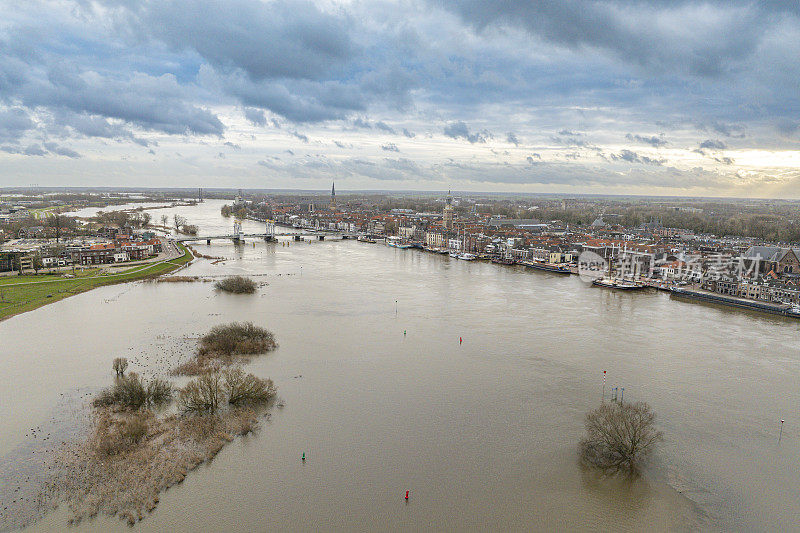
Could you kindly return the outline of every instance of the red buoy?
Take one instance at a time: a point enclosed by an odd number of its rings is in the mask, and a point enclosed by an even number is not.
[[[408,500],[409,498],[409,492],[411,491],[407,490],[405,494],[405,500]]]

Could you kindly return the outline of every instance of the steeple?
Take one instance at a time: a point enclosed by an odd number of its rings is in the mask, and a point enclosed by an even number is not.
[[[336,207],[335,188],[335,183],[333,182],[332,181],[330,208],[333,209]]]
[[[446,230],[451,230],[453,227],[453,214],[452,197],[451,192],[452,191],[448,190],[448,194],[446,200],[446,204],[444,208],[443,217],[443,225]]]

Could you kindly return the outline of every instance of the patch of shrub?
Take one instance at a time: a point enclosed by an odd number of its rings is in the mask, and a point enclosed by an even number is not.
[[[221,379],[221,374],[216,371],[214,372],[208,372],[189,382],[184,388],[179,391],[179,400],[182,410],[186,413],[193,412],[198,413],[207,412],[214,413],[219,407],[220,401],[224,394]]]
[[[156,278],[156,282],[166,283],[195,282],[200,281],[201,278],[197,276],[167,276],[163,277]]]
[[[207,334],[201,338],[199,352],[200,356],[212,354],[223,356],[258,354],[267,352],[276,348],[277,344],[272,333],[251,323],[234,323],[216,326]]]
[[[166,381],[156,378],[146,384],[138,374],[132,372],[130,375],[117,378],[113,386],[101,392],[94,400],[94,405],[98,407],[115,405],[136,410],[148,405],[154,405],[164,403],[170,400],[172,396],[172,388]]]
[[[241,367],[238,366],[225,371],[224,376],[225,381],[224,385],[229,404],[236,405],[265,402],[275,396],[276,390],[271,379],[262,379],[252,374],[245,374]]]
[[[158,378],[153,378],[147,385],[147,403],[153,405],[160,405],[169,402],[172,398],[173,390],[171,384],[165,380]]]
[[[256,292],[257,284],[252,280],[242,276],[231,276],[215,282],[215,289],[223,291],[238,294],[251,294]]]
[[[95,431],[90,442],[93,448],[101,455],[112,456],[129,450],[138,444],[149,434],[149,420],[153,415],[148,412],[137,412],[120,417],[111,415],[108,411],[103,411],[98,419]]]
[[[149,429],[149,425],[144,417],[136,416],[125,419],[120,425],[119,433],[122,440],[130,445],[138,444],[147,434]]]
[[[654,427],[655,416],[648,404],[641,402],[623,404],[615,402],[604,404],[587,414],[585,424],[587,434],[579,444],[580,457],[583,464],[611,473],[621,473],[633,474],[637,473],[657,443],[663,439],[663,434]]]
[[[275,396],[276,389],[272,380],[259,378],[251,374],[246,374],[239,366],[222,372],[216,371],[206,372],[188,383],[179,393],[179,402],[184,413],[215,413],[220,407],[226,403],[234,407],[238,407],[266,402]]]

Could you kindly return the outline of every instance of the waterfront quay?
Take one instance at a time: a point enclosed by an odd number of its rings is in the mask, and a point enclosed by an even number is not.
[[[248,200],[240,193],[228,210],[257,220],[311,232],[337,232],[351,236],[360,235],[359,240],[368,243],[383,243],[403,249],[415,248],[464,260],[483,260],[506,266],[517,265],[552,273],[580,275],[585,281],[613,289],[650,288],[663,291],[692,291],[717,295],[704,300],[714,303],[796,317],[800,312],[800,249],[790,243],[766,241],[744,236],[718,236],[689,229],[665,226],[660,217],[633,226],[623,224],[621,217],[604,213],[582,224],[572,224],[559,219],[515,218],[494,214],[495,207],[478,199],[450,194],[435,199],[440,209],[393,208],[375,203],[337,199],[333,188],[330,197],[293,198],[277,197]],[[677,211],[699,214],[701,208],[675,207]],[[561,209],[568,212],[570,203],[560,200]],[[547,205],[538,204],[529,208],[535,213]]]

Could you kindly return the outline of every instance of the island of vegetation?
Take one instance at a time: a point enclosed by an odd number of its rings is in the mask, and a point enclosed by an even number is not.
[[[93,420],[87,439],[70,444],[65,443],[51,466],[53,476],[41,494],[45,507],[66,503],[73,523],[102,513],[117,516],[133,525],[156,507],[161,492],[184,479],[189,471],[214,457],[234,437],[252,432],[276,395],[274,382],[245,372],[242,367],[243,360],[233,358],[238,353],[256,354],[273,349],[277,346],[271,333],[250,324],[231,324],[217,327],[201,339],[197,357],[224,361],[224,366],[205,364],[197,369],[197,376],[180,389],[168,381],[157,377],[146,380],[135,373],[126,373],[128,362],[123,358],[114,359],[112,366],[116,375],[114,384],[96,396],[93,402]]]
[[[236,276],[229,276],[215,283],[215,288],[220,291],[238,294],[252,294],[256,292],[257,284],[252,279],[238,275]]]
[[[272,333],[251,323],[234,323],[216,326],[201,338],[197,352],[191,359],[174,369],[173,373],[179,375],[198,375],[224,367],[239,363],[246,363],[248,356],[262,354],[276,349],[278,345]]]

